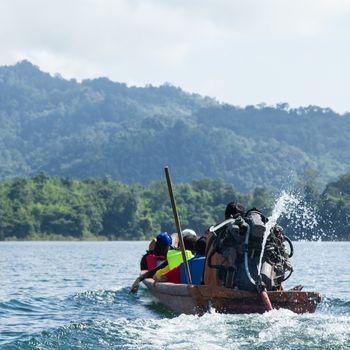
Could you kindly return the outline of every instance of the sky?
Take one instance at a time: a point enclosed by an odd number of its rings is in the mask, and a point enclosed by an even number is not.
[[[331,108],[340,113],[350,110],[350,0],[344,0],[17,0],[0,0],[0,65],[11,65],[26,59],[50,74],[60,73],[65,79],[75,78],[79,80],[104,76],[114,81],[126,83],[130,86],[160,85],[164,83],[170,83],[187,91],[215,98],[219,101],[241,106],[265,103],[269,105],[286,102],[293,107],[313,105]]]

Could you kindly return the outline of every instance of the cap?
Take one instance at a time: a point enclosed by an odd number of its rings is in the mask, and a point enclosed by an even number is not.
[[[157,237],[157,242],[158,242],[163,245],[170,246],[172,245],[172,239],[170,235],[166,232],[161,232]]]
[[[190,229],[184,229],[182,232],[182,237],[188,237],[190,236],[197,237],[197,235],[195,231]]]

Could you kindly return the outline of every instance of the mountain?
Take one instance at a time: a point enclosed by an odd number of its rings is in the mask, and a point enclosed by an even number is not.
[[[160,86],[132,87],[103,78],[81,81],[63,79],[58,75],[52,76],[27,61],[22,61],[13,66],[0,66],[0,178],[5,179],[17,176],[28,176],[43,171],[51,175],[83,178],[109,175],[122,182],[146,184],[163,178],[162,167],[167,164],[171,167],[174,180],[178,182],[186,182],[207,177],[224,179],[241,191],[249,191],[257,187],[280,188],[295,182],[311,170],[318,173],[323,184],[350,170],[350,114],[339,115],[331,110],[313,106],[291,109],[286,103],[275,106],[248,106],[244,108],[219,103],[215,99],[187,93],[181,89],[167,84]]]

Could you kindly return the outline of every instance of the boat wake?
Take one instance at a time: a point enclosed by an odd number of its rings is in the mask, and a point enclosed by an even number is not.
[[[141,318],[131,319],[123,317],[117,319],[111,314],[100,320],[88,320],[81,322],[74,322],[36,334],[29,339],[23,341],[19,340],[5,345],[3,349],[94,349],[162,349],[167,348],[190,349],[296,349],[312,347],[319,349],[346,349],[350,340],[350,315],[339,316],[330,313],[318,312],[311,314],[298,315],[288,310],[281,309],[272,311],[261,315],[257,314],[235,315],[220,314],[213,312],[205,314],[201,317],[193,315],[181,315],[177,317],[157,319],[151,318]],[[344,302],[337,300],[329,300],[335,310],[344,307]],[[349,308],[349,303],[345,302],[345,307]]]
[[[63,324],[51,327],[43,326],[43,330],[25,336],[17,335],[17,339],[10,342],[0,344],[1,349],[101,349],[162,349],[171,347],[177,349],[253,349],[301,349],[310,345],[318,349],[347,349],[350,341],[350,301],[334,298],[326,298],[319,309],[315,314],[298,315],[288,310],[281,309],[262,314],[229,315],[216,313],[214,309],[202,316],[186,315],[164,318],[167,311],[152,301],[147,291],[143,290],[137,298],[129,294],[127,287],[114,291],[110,290],[90,291],[76,294],[62,301],[61,308],[66,308],[66,318]],[[0,304],[0,313],[8,312],[10,303],[12,313],[17,307],[19,312],[32,312],[32,306],[15,301]],[[72,313],[74,304],[80,313]]]

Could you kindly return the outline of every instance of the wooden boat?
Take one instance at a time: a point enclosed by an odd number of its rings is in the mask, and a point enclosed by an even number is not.
[[[155,282],[153,279],[149,278],[142,281],[156,299],[161,303],[176,313],[195,314],[202,314],[213,308],[216,312],[232,314],[265,313],[265,308],[260,296],[258,293],[232,289],[216,286],[177,284],[162,282]],[[321,295],[317,292],[308,292],[291,290],[285,291],[271,291],[267,292],[273,307],[277,310],[281,308],[290,310],[298,314],[315,312],[317,305],[321,300]]]

